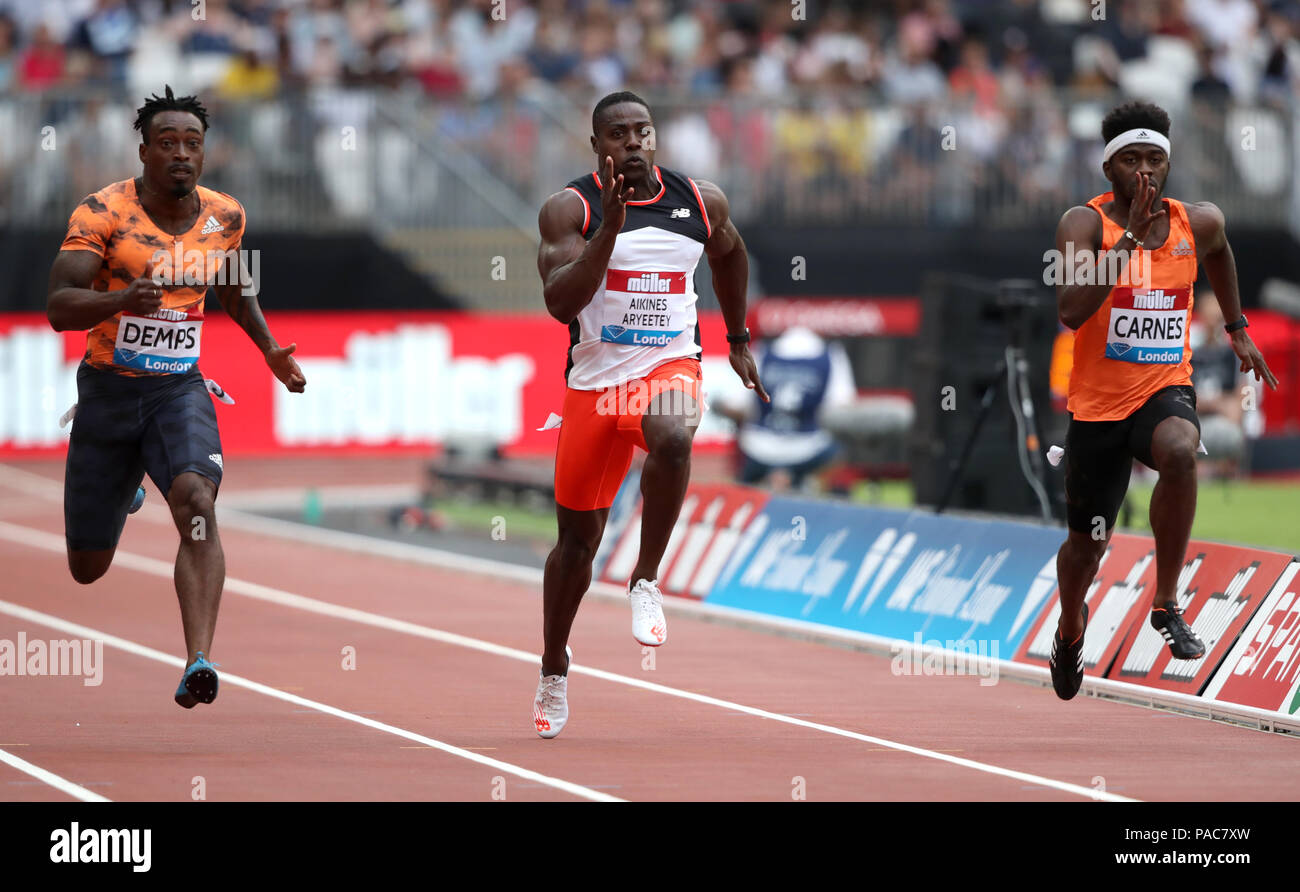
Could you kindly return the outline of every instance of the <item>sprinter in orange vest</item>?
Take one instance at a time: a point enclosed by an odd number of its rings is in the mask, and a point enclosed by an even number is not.
[[[1069,386],[1065,484],[1069,531],[1057,559],[1061,614],[1049,664],[1057,696],[1070,700],[1081,687],[1084,663],[1083,640],[1088,618],[1085,595],[1096,574],[1128,487],[1134,457],[1160,474],[1150,504],[1150,522],[1156,544],[1157,579],[1149,622],[1164,636],[1175,659],[1202,659],[1206,647],[1182,617],[1175,590],[1194,519],[1197,491],[1196,460],[1200,428],[1191,380],[1191,352],[1188,333],[1198,262],[1204,263],[1241,368],[1276,389],[1277,382],[1246,330],[1247,321],[1241,310],[1234,262],[1221,210],[1212,203],[1187,203],[1161,196],[1170,172],[1170,119],[1165,111],[1149,103],[1133,102],[1114,108],[1102,122],[1103,170],[1113,189],[1065,213],[1056,232],[1056,258],[1064,260],[1066,275],[1057,285],[1059,319],[1076,332]]]

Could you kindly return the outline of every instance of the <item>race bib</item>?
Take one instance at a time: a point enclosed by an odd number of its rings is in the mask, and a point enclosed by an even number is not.
[[[190,311],[161,309],[148,316],[137,316],[123,312],[119,322],[113,357],[114,364],[141,371],[155,373],[183,373],[193,367],[199,358],[203,312],[193,307]]]
[[[1128,362],[1147,364],[1177,364],[1182,363],[1190,298],[1190,288],[1162,289],[1116,287],[1112,293],[1105,354],[1106,358]]]
[[[685,299],[687,272],[641,272],[607,269],[601,333],[601,342],[638,346],[666,346],[685,330],[689,322],[689,308]]]

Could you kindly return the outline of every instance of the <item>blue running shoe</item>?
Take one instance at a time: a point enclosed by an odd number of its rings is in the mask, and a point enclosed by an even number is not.
[[[144,487],[140,485],[128,510],[128,514],[132,514],[138,511],[142,507],[146,494]]]
[[[177,704],[187,709],[192,708],[198,703],[211,704],[217,696],[219,680],[216,670],[218,665],[207,660],[202,652],[198,652],[195,661],[186,669],[174,697]]]

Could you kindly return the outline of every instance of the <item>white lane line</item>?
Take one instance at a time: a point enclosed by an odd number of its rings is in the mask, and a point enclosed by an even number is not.
[[[316,701],[311,700],[223,671],[220,678],[223,684],[247,689],[260,694],[403,738],[488,767],[592,801],[615,802],[622,800],[590,788],[472,752],[414,732]],[[105,645],[140,657],[184,669],[183,659],[116,636],[0,599],[0,612],[30,622],[50,627],[76,637],[103,641]],[[76,787],[52,775],[48,776],[72,787]],[[81,792],[92,797],[96,795],[77,787]],[[60,786],[66,792],[72,791]]]
[[[979,762],[757,708],[574,663],[571,672],[761,718],[872,744],[999,776],[1023,781],[1092,799],[1112,801],[1136,801],[1092,788]],[[537,666],[539,662],[538,654],[300,595],[236,578],[227,578],[225,591],[308,612],[479,651]],[[64,538],[37,530],[0,521],[0,538],[46,550],[64,553]],[[174,576],[172,564],[129,552],[117,551],[114,564],[170,579]],[[180,658],[166,657],[179,666]]]
[[[0,761],[74,798],[84,802],[109,802],[112,801],[64,778],[5,751],[0,748]]]

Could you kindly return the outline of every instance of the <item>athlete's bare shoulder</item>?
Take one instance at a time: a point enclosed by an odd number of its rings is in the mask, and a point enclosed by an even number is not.
[[[1182,202],[1193,234],[1198,255],[1203,258],[1206,253],[1219,250],[1226,240],[1225,232],[1226,226],[1225,216],[1219,207],[1211,202]]]
[[[1072,207],[1065,212],[1057,226],[1057,242],[1073,241],[1076,245],[1086,243],[1100,246],[1102,238],[1102,223],[1100,214],[1093,207],[1082,205]]]
[[[548,240],[569,235],[575,231],[581,234],[585,220],[589,219],[589,213],[585,199],[573,189],[565,188],[549,196],[543,204],[539,212],[539,229],[544,240]]]
[[[1222,229],[1225,225],[1226,219],[1221,209],[1214,202],[1205,201],[1201,202],[1182,202],[1190,223],[1198,236],[1200,228],[1205,228],[1207,232],[1211,232],[1215,229]]]
[[[726,222],[729,218],[729,203],[721,188],[712,182],[704,180],[692,180],[699,192],[701,200],[709,217],[711,227],[715,229]]]

